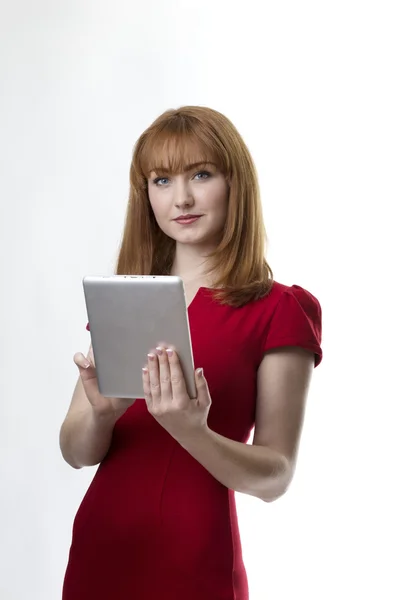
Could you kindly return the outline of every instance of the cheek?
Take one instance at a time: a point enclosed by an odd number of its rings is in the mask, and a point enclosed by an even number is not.
[[[216,209],[216,211],[221,218],[225,218],[227,214],[228,208],[228,197],[229,197],[227,188],[221,186],[216,192],[213,200],[213,204]]]
[[[225,181],[217,181],[214,185],[209,187],[202,190],[201,199],[205,206],[209,209],[214,210],[218,214],[226,214],[228,205],[229,190],[227,185]]]
[[[165,216],[166,211],[165,208],[165,202],[162,202],[160,198],[159,199],[157,193],[152,193],[154,194],[149,194],[149,198],[150,206],[152,210],[157,221],[157,222],[162,221]]]
[[[156,222],[158,226],[165,234],[170,235],[171,233],[171,227],[170,204],[167,202],[165,196],[161,199],[157,197],[151,197],[151,199],[149,195],[150,206],[154,216]]]
[[[150,198],[149,197],[150,210],[155,214],[153,215],[157,216],[157,206],[155,202]]]
[[[160,228],[164,230],[167,222],[167,216],[163,210],[159,207],[155,206],[154,208],[153,206],[153,213],[156,221]]]

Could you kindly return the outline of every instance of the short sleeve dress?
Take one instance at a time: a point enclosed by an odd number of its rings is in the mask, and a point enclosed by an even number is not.
[[[166,432],[148,412],[144,400],[138,400],[116,423],[109,452],[99,466],[75,517],[68,563],[63,586],[62,600],[248,600],[248,583],[242,553],[234,493],[219,482]],[[322,359],[321,340],[321,308],[317,299],[305,289],[297,285],[288,286],[274,282],[269,294],[240,308],[219,305],[208,288],[200,288],[188,310],[195,366],[203,367],[212,400],[208,423],[211,429],[230,439],[246,443],[255,424],[257,370],[266,352],[282,346],[299,346],[314,353],[316,367]]]

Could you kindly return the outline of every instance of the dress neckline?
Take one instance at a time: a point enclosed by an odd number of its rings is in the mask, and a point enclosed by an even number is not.
[[[187,309],[189,310],[194,304],[198,299],[198,298],[202,293],[205,288],[203,287],[199,287],[197,291],[193,297],[191,301],[188,305]]]
[[[196,293],[187,308],[187,310],[190,310],[193,306],[193,305],[197,303],[200,297],[204,295],[204,293],[211,293],[213,290],[213,288],[210,288],[202,286],[200,287],[199,287]]]

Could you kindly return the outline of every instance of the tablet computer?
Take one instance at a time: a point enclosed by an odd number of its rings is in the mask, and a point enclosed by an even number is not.
[[[100,393],[106,397],[127,398],[143,398],[142,369],[147,364],[147,353],[159,345],[173,347],[178,353],[190,398],[196,398],[193,356],[185,295],[182,279],[176,276],[134,276],[126,275],[94,276],[88,275],[83,278],[84,293]]]

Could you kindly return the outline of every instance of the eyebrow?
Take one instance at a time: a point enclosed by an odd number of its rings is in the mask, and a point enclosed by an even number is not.
[[[215,167],[217,166],[216,164],[210,161],[200,161],[198,162],[189,164],[184,167],[184,172],[187,172],[197,167],[211,165]],[[167,169],[166,169],[158,168],[160,169],[155,168],[151,170],[153,172],[163,173],[167,174],[171,172]]]
[[[213,162],[207,161],[201,161],[199,162],[194,163],[187,165],[184,169],[185,173],[186,172],[190,170],[199,166],[203,166],[210,165],[216,166]]]

